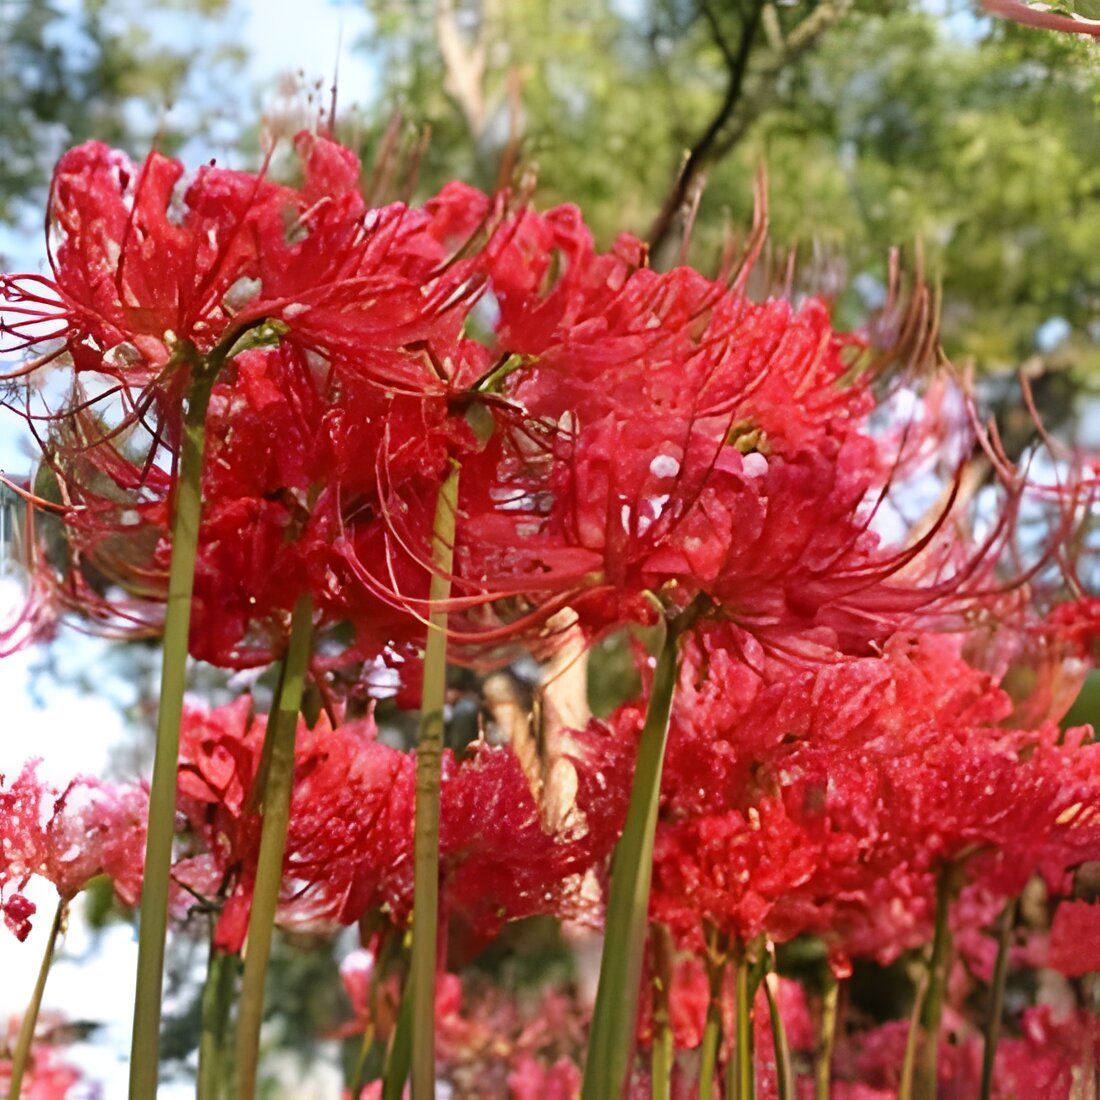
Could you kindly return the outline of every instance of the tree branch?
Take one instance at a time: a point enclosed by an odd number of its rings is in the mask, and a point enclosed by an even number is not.
[[[770,102],[774,102],[774,86],[783,70],[810,50],[831,27],[851,9],[853,0],[828,0],[822,3],[788,35],[783,51],[765,67],[760,72],[751,95],[742,98],[738,121],[736,125],[715,142],[713,160],[721,159],[742,139],[751,125]]]
[[[726,60],[728,73],[726,91],[709,124],[689,151],[677,176],[648,235],[651,253],[656,253],[666,241],[672,231],[675,220],[692,191],[695,179],[708,163],[721,133],[740,100],[752,48],[761,19],[765,0],[750,0],[737,49],[733,51],[722,32],[714,12],[705,1],[701,6],[700,11],[710,28],[716,44]]]

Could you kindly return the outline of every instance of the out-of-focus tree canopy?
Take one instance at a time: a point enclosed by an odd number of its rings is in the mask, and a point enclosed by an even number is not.
[[[169,153],[193,135],[209,132],[219,119],[236,118],[251,94],[237,79],[245,48],[233,39],[232,0],[84,0],[64,4],[49,0],[4,0],[0,5],[0,222],[13,219],[20,201],[39,202],[54,161],[66,147],[92,137],[142,154],[152,141]]]
[[[753,171],[767,164],[772,239],[780,253],[797,244],[803,267],[821,266],[873,299],[889,247],[922,241],[931,273],[943,280],[943,339],[953,358],[973,357],[983,370],[1011,369],[1037,352],[1036,332],[1064,333],[1047,362],[1074,370],[1078,385],[1100,376],[1100,52],[1094,42],[988,19],[966,5],[935,14],[916,0],[606,0],[548,5],[535,0],[366,0],[375,30],[361,45],[377,66],[383,94],[354,121],[367,152],[376,152],[394,109],[401,111],[405,146],[430,128],[418,178],[424,191],[456,176],[490,188],[516,166],[502,161],[514,147],[518,164],[537,166],[540,202],[576,201],[605,243],[624,228],[651,239],[656,264],[675,263],[685,218],[694,217],[692,259],[706,267],[720,251],[726,227],[743,228],[751,218]],[[249,122],[254,92],[241,78],[249,44],[239,34],[242,0],[84,0],[71,4],[9,0],[0,6],[0,220],[13,219],[21,197],[39,203],[50,165],[64,146],[93,136],[140,152],[154,140],[169,152],[196,134],[216,147],[219,121]],[[330,61],[303,57],[302,70],[313,76]],[[844,305],[865,306],[850,289]]]
[[[1061,317],[1073,331],[1050,359],[1094,378],[1100,370],[1100,70],[1092,42],[989,20],[970,7],[932,15],[928,5],[889,0],[826,0],[781,5],[750,0],[602,0],[596,4],[437,0],[369,0],[378,28],[370,43],[386,88],[377,118],[398,107],[410,123],[430,125],[433,137],[421,169],[425,188],[456,175],[491,187],[513,130],[522,137],[522,158],[537,164],[542,202],[574,200],[605,241],[623,228],[658,238],[657,262],[674,262],[678,220],[705,177],[693,238],[694,260],[705,264],[720,248],[724,222],[743,227],[751,216],[753,170],[762,158],[768,169],[772,240],[782,248],[798,243],[804,263],[816,247],[853,278],[881,272],[889,246],[922,241],[931,272],[943,279],[945,344],[954,358],[973,357],[983,369],[1012,368],[1037,352],[1036,330]],[[662,222],[657,221],[684,159],[694,175]]]

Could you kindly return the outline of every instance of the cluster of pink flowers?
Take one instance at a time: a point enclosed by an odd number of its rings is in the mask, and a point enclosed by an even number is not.
[[[73,397],[41,432],[43,468],[27,503],[62,520],[65,555],[29,540],[29,606],[0,637],[0,649],[46,634],[64,616],[129,636],[157,634],[164,619],[182,442],[203,407],[202,508],[189,639],[190,655],[225,669],[260,668],[284,656],[294,607],[308,595],[315,637],[308,664],[320,716],[299,722],[278,924],[327,936],[350,924],[373,928],[371,966],[405,933],[413,906],[414,756],[383,741],[366,700],[384,667],[400,681],[399,705],[416,697],[429,613],[448,612],[452,660],[480,666],[550,653],[563,637],[604,638],[626,625],[675,630],[680,662],[657,819],[649,919],[672,942],[672,985],[651,956],[639,1027],[641,1052],[672,1036],[674,1095],[695,1095],[704,1031],[718,1024],[714,1069],[735,1059],[735,967],[773,967],[776,946],[815,941],[839,981],[868,960],[884,966],[948,934],[970,945],[1034,879],[1057,903],[1047,963],[1074,976],[1100,961],[1072,944],[1099,926],[1093,904],[1075,897],[1077,868],[1100,857],[1100,757],[1090,729],[1058,727],[1095,652],[1095,604],[1047,580],[1060,554],[1020,565],[1013,525],[1025,487],[988,434],[979,434],[1002,478],[995,515],[970,515],[968,449],[940,388],[905,380],[909,411],[901,424],[871,333],[837,334],[822,299],[754,301],[745,290],[752,259],[720,278],[648,268],[644,246],[626,235],[601,252],[573,207],[536,213],[521,197],[452,185],[422,206],[365,207],[354,155],[323,135],[299,136],[300,184],[207,166],[185,183],[181,165],[155,153],[139,165],[95,142],[65,154],[51,192],[52,273],[0,279],[5,350],[44,348],[26,375],[64,361],[73,367]],[[475,952],[511,921],[541,915],[598,928],[610,855],[623,826],[644,705],[635,701],[567,736],[576,792],[550,824],[533,777],[510,747],[485,743],[444,758],[439,839],[442,910],[454,954]],[[196,904],[216,909],[215,948],[237,954],[245,944],[259,859],[266,720],[248,696],[216,709],[188,708],[181,726],[173,897],[180,926]],[[20,939],[34,911],[21,892],[32,874],[50,879],[65,902],[101,873],[128,904],[139,897],[146,790],[82,779],[57,792],[27,770],[0,789],[0,908]],[[586,1007],[553,994],[532,1014],[483,989],[466,1012],[451,974],[436,997],[440,1061],[457,1083],[478,1079],[516,1100],[577,1096]],[[1085,1015],[1032,1006],[1017,1012],[999,1052],[992,1096],[1069,1095],[1074,1065],[1097,1036]],[[832,1097],[896,1097],[907,1024],[840,1027]],[[770,974],[798,1073],[797,1095],[811,1095],[820,1001]],[[975,1096],[981,1042],[965,1026],[938,1064],[943,1096]],[[459,470],[448,597],[431,601],[438,500]],[[780,1094],[763,985],[754,1012],[758,1095]],[[355,1008],[362,1027],[391,1028],[396,1004],[359,985]],[[904,515],[933,481],[940,501],[893,538],[886,517]],[[1066,523],[1089,501],[1090,477],[1066,476]],[[656,1088],[639,1056],[633,1089]],[[951,980],[947,1010],[961,1009],[961,981]],[[643,682],[654,663],[638,648]]]

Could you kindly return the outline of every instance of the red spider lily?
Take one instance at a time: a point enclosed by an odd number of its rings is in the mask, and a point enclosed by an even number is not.
[[[313,729],[300,725],[279,919],[282,924],[325,930],[354,922],[369,909],[380,909],[400,926],[411,912],[414,757],[377,742],[371,720],[332,726],[323,716]],[[460,765],[447,756],[443,781],[441,847],[443,905],[453,921],[479,939],[493,937],[505,921],[539,913],[558,912],[581,918],[592,914],[593,900],[581,889],[583,876],[606,858],[615,836],[596,806],[578,804],[583,820],[570,833],[547,834],[519,763],[509,750],[484,748]],[[260,834],[260,820],[247,803],[258,770],[265,720],[251,717],[248,699],[209,712],[187,711],[182,736],[179,804],[204,849],[176,864],[174,878],[195,895],[224,902],[216,934],[220,948],[238,951],[245,932]]]
[[[26,507],[22,524],[13,534],[6,529],[15,510],[5,498],[6,487],[0,481],[0,528],[5,528],[0,534],[0,595],[6,606],[0,621],[0,657],[8,656],[27,645],[51,637],[57,616],[53,588],[49,580],[49,571],[41,563],[46,551],[38,510],[31,503]]]
[[[344,658],[369,658],[420,636],[431,566],[432,503],[452,461],[485,446],[466,420],[473,389],[491,367],[487,348],[461,334],[497,251],[508,240],[490,232],[503,204],[456,184],[418,210],[398,205],[368,212],[357,189],[358,165],[350,152],[325,139],[302,136],[296,141],[306,179],[298,190],[277,186],[261,176],[205,168],[179,195],[173,191],[183,168],[153,153],[141,169],[94,143],[69,153],[58,168],[53,203],[62,236],[54,258],[54,305],[27,289],[34,281],[9,276],[5,290],[17,348],[41,338],[43,318],[53,317],[77,370],[116,376],[119,386],[87,402],[79,389],[42,444],[69,538],[69,565],[46,585],[61,608],[78,608],[114,630],[156,631],[170,553],[167,529],[176,474],[175,419],[185,386],[170,381],[176,366],[187,368],[260,321],[275,323],[278,349],[237,353],[222,369],[211,396],[203,489],[206,502],[196,582],[193,640],[195,654],[235,668],[263,663],[280,651],[296,595],[310,589],[324,625],[350,620],[359,636]],[[113,427],[92,411],[106,396],[122,402]],[[161,403],[169,425],[145,420],[150,395]],[[476,401],[483,420],[508,406],[487,396]]]
[[[332,358],[347,349],[360,359],[356,369],[393,385],[418,374],[395,348],[427,338],[462,299],[462,267],[438,276],[449,254],[442,236],[470,233],[485,212],[486,200],[456,187],[436,199],[435,212],[412,212],[400,204],[368,212],[358,187],[359,165],[352,152],[325,138],[301,133],[295,143],[304,178],[298,189],[277,185],[265,176],[205,166],[184,186],[182,165],[154,152],[141,165],[95,141],[70,150],[57,165],[51,190],[52,280],[37,276],[4,277],[5,325],[14,350],[57,338],[71,357],[75,368],[113,375],[135,390],[154,382],[184,344],[204,356],[228,337],[263,319],[283,323],[300,346]]]
[[[895,456],[869,433],[867,419],[874,406],[867,375],[857,369],[862,341],[833,333],[824,305],[812,300],[796,312],[785,300],[752,303],[742,292],[683,268],[662,275],[638,266],[638,251],[622,241],[610,255],[595,254],[583,227],[567,209],[539,219],[527,213],[492,272],[492,288],[501,306],[498,345],[512,356],[503,391],[545,431],[541,447],[530,434],[519,452],[509,450],[465,527],[459,553],[466,575],[485,578],[489,589],[523,594],[534,604],[569,605],[594,633],[625,620],[653,620],[653,594],[676,609],[702,594],[722,613],[767,638],[828,626],[841,648],[858,650],[950,599],[963,603],[988,587],[991,562],[1006,527],[971,554],[947,522],[953,496],[935,522],[903,549],[883,546],[871,526],[889,484],[920,447],[911,441]],[[561,272],[554,278],[554,260],[535,258],[550,246]]]
[[[43,863],[45,855],[45,839],[41,821],[44,792],[32,766],[27,766],[10,786],[0,787],[0,805],[4,809],[0,819],[3,831],[0,847],[0,881],[6,892],[13,883],[16,890],[5,898],[0,894],[5,923],[20,940],[26,939],[31,927],[29,919],[36,907],[18,892]]]
[[[1086,1012],[1058,1013],[1047,1005],[1024,1010],[1020,1038],[1003,1040],[998,1052],[997,1083],[1001,1095],[1005,1097],[1031,1095],[1071,1098],[1082,1066],[1094,1062],[1099,1036],[1095,1015]],[[960,1090],[957,1094],[960,1100],[965,1094]]]
[[[222,666],[247,667],[266,663],[283,650],[290,610],[300,592],[311,593],[320,632],[344,622],[355,627],[354,643],[341,646],[339,662],[365,658],[420,641],[431,570],[430,549],[435,497],[453,459],[476,454],[484,447],[464,417],[451,415],[447,395],[384,394],[371,382],[313,380],[299,351],[290,345],[241,353],[215,384],[208,415],[203,510],[193,602],[191,645],[193,654]],[[168,527],[173,479],[170,454],[161,450],[159,463],[126,453],[127,436],[86,444],[97,428],[84,414],[63,422],[46,445],[50,470],[64,496],[65,558],[57,572],[53,560],[41,560],[36,579],[60,608],[72,608],[113,629],[139,634],[156,632],[161,617],[171,551]]]
[[[1004,1036],[998,1044],[992,1087],[994,1100],[1011,1100],[1018,1097],[1048,1097],[1071,1100],[1097,1037],[1096,1020],[1085,1012],[1060,1012],[1046,1005],[1023,1010],[1018,1035]],[[829,1094],[848,1100],[897,1100],[899,1073],[906,1041],[907,1023],[893,1020],[871,1031],[855,1032],[839,1043],[834,1063],[835,1077]],[[941,1044],[937,1096],[947,1100],[967,1100],[979,1094],[983,1039],[967,1029],[962,1018],[954,1042]]]
[[[839,950],[886,959],[929,938],[935,880],[945,867],[965,863],[968,877],[991,893],[982,919],[994,912],[999,898],[1015,895],[1036,870],[1060,887],[1065,869],[1092,857],[1097,839],[1094,805],[1100,754],[1078,733],[1063,740],[1051,724],[1032,732],[1000,728],[1013,707],[988,676],[972,669],[959,658],[961,640],[944,637],[894,638],[882,656],[807,668],[774,667],[726,676],[732,661],[715,643],[722,630],[711,628],[689,647],[679,710],[674,717],[656,846],[652,914],[689,943],[700,943],[703,921],[743,943],[763,934],[780,941],[807,931],[823,935]]]
[[[206,520],[196,586],[196,653],[235,667],[258,663],[276,653],[294,597],[308,586],[328,620],[351,620],[365,637],[349,655],[368,657],[415,637],[431,570],[431,502],[453,459],[470,469],[462,484],[452,610],[471,613],[453,634],[458,644],[490,645],[531,632],[568,605],[593,629],[655,615],[649,593],[682,607],[700,593],[761,635],[828,625],[847,649],[884,636],[918,608],[978,582],[983,553],[962,561],[937,526],[909,548],[883,552],[869,526],[891,466],[864,428],[873,398],[853,362],[863,342],[834,334],[822,304],[752,303],[742,292],[683,268],[661,275],[641,267],[642,249],[626,238],[601,256],[573,210],[509,214],[505,204],[454,184],[421,209],[364,210],[353,155],[323,138],[300,137],[304,184],[293,190],[259,177],[210,168],[173,199],[181,167],[154,154],[141,169],[95,144],[73,151],[59,168],[53,202],[62,237],[54,258],[59,307],[29,301],[25,282],[8,279],[18,344],[36,340],[43,316],[58,316],[76,368],[115,374],[123,384],[124,423],[142,428],[146,398],[127,395],[266,320],[280,349],[239,353],[217,381],[210,414]],[[146,447],[86,419],[65,444],[47,444],[79,555],[126,591],[157,594],[167,558],[166,523],[175,470],[173,430],[153,423]],[[492,352],[462,334],[477,298],[488,287],[499,307]],[[124,604],[120,615],[149,630],[157,615]],[[167,260],[157,285],[151,256],[162,239]],[[155,537],[155,556],[128,557]]]
[[[411,759],[374,741],[372,724],[358,723],[331,729],[323,717],[314,731],[301,725],[297,745],[297,767],[279,918],[282,923],[332,928],[355,919],[367,906],[392,904],[387,878],[407,855],[412,841],[405,836],[412,809]],[[173,876],[191,892],[212,899],[226,895],[215,938],[222,950],[239,950],[245,934],[261,829],[260,817],[248,807],[259,764],[266,721],[250,716],[250,700],[243,698],[232,705],[209,712],[187,711],[181,735],[179,803],[206,850],[177,864]]]
[[[127,905],[135,905],[140,892],[147,796],[145,789],[135,785],[112,785],[87,777],[76,778],[62,790],[38,780],[33,762],[7,787],[0,782],[0,906],[9,929],[21,940],[27,937],[35,906],[20,893],[32,876],[44,877],[54,885],[63,901],[71,900],[91,879],[103,873],[110,877],[118,895]]]

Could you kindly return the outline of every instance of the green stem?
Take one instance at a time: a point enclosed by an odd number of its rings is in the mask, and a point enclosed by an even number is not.
[[[244,808],[247,814],[261,814],[263,809],[263,801],[267,793],[267,786],[276,739],[275,734],[277,722],[270,722],[265,730],[260,756]],[[270,714],[276,715],[281,709],[286,673],[286,659],[279,662],[276,681],[270,704]]]
[[[777,1100],[795,1100],[795,1085],[788,1039],[770,978],[775,975],[767,975],[764,979],[764,988],[768,1006],[773,1043],[777,1077]]]
[[[929,981],[923,1016],[924,1040],[916,1067],[914,1082],[914,1100],[936,1100],[938,1073],[939,1034],[942,1017],[950,945],[949,910],[953,875],[949,868],[941,873],[937,882],[935,926],[931,956],[929,962]]]
[[[716,1005],[712,1002],[708,1007],[700,1049],[700,1063],[698,1089],[698,1100],[711,1100],[719,1046],[721,1037],[721,1017]]]
[[[351,1079],[351,1097],[358,1097],[365,1085],[368,1065],[375,1042],[375,1026],[373,1021],[368,1021],[364,1026],[363,1034]]]
[[[210,366],[194,378],[183,423],[179,469],[171,533],[172,547],[164,631],[160,701],[149,803],[148,826],[139,917],[139,944],[129,1087],[130,1100],[149,1100],[156,1095],[158,1079],[162,983],[176,807],[176,791],[180,730],[186,675],[192,595],[201,516],[201,487],[206,413],[217,370]]]
[[[409,1076],[412,1053],[411,1037],[413,1009],[411,985],[407,985],[406,992],[401,1002],[397,1024],[394,1030],[386,1059],[383,1079],[382,1100],[402,1100],[405,1083]]]
[[[700,1062],[698,1092],[698,1100],[711,1100],[722,1032],[721,1000],[728,959],[725,941],[712,926],[705,927],[706,961],[709,997],[704,1029],[700,1047]]]
[[[750,987],[750,965],[743,948],[738,954],[735,969],[735,998],[736,1010],[734,1055],[731,1060],[732,1077],[731,1100],[754,1100],[754,1078],[752,1032],[752,993]]]
[[[839,984],[830,967],[826,965],[817,1057],[815,1067],[815,1100],[829,1100],[831,1079],[831,1067],[835,1044],[839,990]]]
[[[672,947],[670,934],[666,925],[653,924],[651,928],[651,941],[653,948],[654,969],[653,982],[653,1031],[651,1061],[651,1100],[671,1100],[671,1079],[674,1055],[673,1036],[670,1019],[670,989],[672,978]]]
[[[412,999],[411,1014],[411,1100],[435,1100],[435,998],[438,939],[440,801],[447,663],[447,611],[439,606],[449,599],[456,525],[460,466],[452,460],[451,470],[439,490],[433,527],[433,573],[429,593],[431,608],[425,651],[416,768],[414,855],[414,885],[413,932],[409,981]]]
[[[1000,918],[998,933],[998,948],[992,981],[990,1006],[984,1045],[980,1096],[980,1100],[989,1100],[992,1096],[993,1075],[1003,1013],[1004,999],[1007,977],[1009,948],[1016,915],[1016,899],[1010,899],[1006,904]]]
[[[1097,1100],[1100,1083],[1097,1072],[1097,1031],[1095,1021],[1100,1009],[1100,984],[1095,973],[1083,977],[1082,982],[1084,998],[1084,1005],[1091,1018],[1089,1027],[1085,1028],[1082,1037],[1082,1045],[1078,1065],[1074,1070],[1069,1100]]]
[[[229,1046],[228,1041],[230,1013],[240,958],[238,954],[219,951],[211,944],[207,974],[202,995],[196,1100],[220,1100],[230,1076],[228,1065]]]
[[[364,945],[374,940],[376,946],[374,963],[367,992],[366,1019],[359,1052],[350,1080],[351,1097],[358,1097],[367,1083],[383,1077],[387,1066],[388,1049],[378,1037],[378,1022],[381,1016],[380,1003],[385,994],[383,985],[386,975],[391,972],[394,955],[404,958],[403,938],[382,933],[375,937],[373,933],[377,925],[386,918],[377,909],[360,918],[360,942]],[[402,1082],[407,1078],[407,1064]],[[398,978],[398,989],[403,984]],[[391,1028],[391,1039],[395,1031]]]
[[[30,1059],[39,1013],[49,972],[59,935],[64,921],[67,905],[65,899],[59,899],[32,995],[24,1014],[12,1059],[8,1096],[9,1100],[19,1100],[23,1078]]]
[[[270,764],[264,796],[261,838],[246,941],[244,970],[237,1025],[237,1057],[240,1100],[253,1100],[257,1082],[260,1032],[263,1015],[263,994],[283,873],[283,866],[295,768],[295,746],[298,717],[311,646],[312,632],[312,604],[308,595],[300,595],[294,608],[278,709],[268,720],[274,725]]]
[[[669,625],[657,661],[645,722],[641,735],[626,822],[612,861],[610,893],[607,907],[603,955],[582,1086],[582,1100],[614,1100],[619,1097],[625,1080],[634,1034],[647,915],[662,768],[677,673],[676,633]]]
[[[929,975],[926,969],[922,974],[915,994],[900,1074],[898,1100],[912,1100],[914,1070],[920,1034],[921,1020],[929,984]]]

